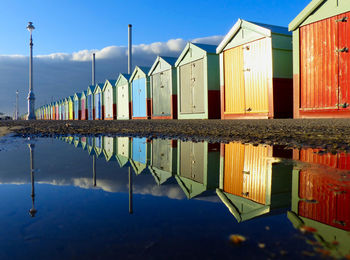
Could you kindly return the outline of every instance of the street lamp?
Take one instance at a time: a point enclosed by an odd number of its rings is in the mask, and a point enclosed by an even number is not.
[[[27,28],[30,33],[30,54],[29,73],[29,91],[27,99],[28,101],[28,113],[27,120],[31,120],[35,119],[34,109],[35,105],[35,98],[33,90],[33,49],[32,32],[35,28],[32,23],[33,22],[28,22]]]

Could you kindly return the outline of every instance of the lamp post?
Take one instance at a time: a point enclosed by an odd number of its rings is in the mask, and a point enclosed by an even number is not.
[[[27,99],[28,101],[28,113],[27,120],[34,120],[35,118],[34,110],[35,104],[35,98],[33,90],[33,49],[32,32],[35,28],[32,23],[33,22],[28,22],[27,28],[30,33],[30,54],[29,73],[29,91]]]

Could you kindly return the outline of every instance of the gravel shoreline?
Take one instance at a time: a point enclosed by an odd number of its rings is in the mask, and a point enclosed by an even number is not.
[[[131,120],[123,121],[119,120],[107,121],[50,121],[46,120],[20,121],[0,121],[0,127],[6,127],[17,135],[25,137],[34,135],[41,136],[74,135],[74,134],[85,135],[100,135],[102,134],[116,136],[141,136],[151,138],[166,138],[199,141],[219,142],[240,141],[245,143],[279,145],[283,145],[296,148],[304,147],[323,148],[329,151],[336,151],[341,150],[350,151],[350,119],[276,119],[272,120]]]

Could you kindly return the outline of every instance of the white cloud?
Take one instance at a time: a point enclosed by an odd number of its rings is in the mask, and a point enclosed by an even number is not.
[[[103,82],[107,79],[116,79],[119,73],[127,71],[127,46],[109,46],[99,50],[82,50],[72,53],[54,53],[47,55],[36,55],[34,58],[34,92],[36,96],[36,107],[68,96],[86,89],[91,82],[91,59],[92,53],[96,53],[96,82]],[[13,115],[15,104],[15,93],[18,88],[20,95],[20,113],[24,113],[26,109],[26,98],[28,91],[28,81],[29,61],[27,56],[19,55],[0,55],[0,111]],[[180,54],[187,42],[185,39],[171,39],[166,42],[157,42],[149,44],[133,45],[133,66],[137,65],[144,66],[151,66],[157,55],[171,56],[176,57]],[[199,43],[218,44],[223,37],[221,36],[211,36],[207,37],[194,39],[193,42]]]

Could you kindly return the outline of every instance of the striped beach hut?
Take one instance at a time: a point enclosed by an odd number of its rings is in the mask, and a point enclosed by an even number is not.
[[[55,120],[59,120],[59,114],[60,116],[59,111],[59,102],[57,101],[53,104],[55,104]]]
[[[96,86],[90,85],[87,90],[87,112],[88,116],[87,119],[90,120],[94,120],[95,118],[94,98],[94,93]]]
[[[158,56],[155,61],[150,70],[147,76],[150,76],[151,98],[151,119],[177,119],[177,71],[174,65],[177,59],[173,57],[164,57]]]
[[[305,8],[289,25],[289,30],[293,32],[293,58],[294,98],[294,118],[321,118],[350,117],[350,19],[350,2],[347,0],[312,0]]]
[[[128,74],[124,74],[120,73],[117,80],[115,85],[116,87],[117,99],[116,97],[117,106],[116,110],[117,114],[117,120],[126,120],[131,119],[131,96],[130,91],[131,91],[129,79],[130,79],[130,75]]]
[[[104,110],[103,105],[103,98],[102,91],[104,84],[102,83],[98,83],[96,86],[94,93],[94,102],[95,120],[103,120],[103,114]]]
[[[65,113],[64,120],[69,120],[69,99],[68,97],[64,99]]]
[[[64,120],[64,112],[65,114],[64,107],[64,101],[62,100],[59,101],[60,105],[60,120]]]
[[[238,20],[222,41],[216,50],[220,57],[221,112],[221,118],[226,119],[249,118],[291,118],[293,113],[293,99],[292,95],[293,91],[292,66],[292,36],[287,28],[278,26],[249,22],[239,19]]]
[[[81,109],[80,107],[81,113],[81,120],[87,120],[88,113],[87,112],[87,91],[83,91],[81,94]]]
[[[177,70],[177,82],[178,104],[178,119],[215,119],[220,118],[220,95],[219,72],[219,57],[216,53],[216,45],[212,45],[192,43],[188,43],[175,63]]]
[[[103,100],[103,105],[104,109],[103,110],[104,114],[103,116],[104,120],[112,120],[116,119],[116,92],[116,88],[115,83],[116,85],[116,80],[107,79],[104,85],[102,90]]]
[[[74,111],[73,109],[74,113],[74,120],[81,120],[81,93],[75,93],[74,96],[73,101],[74,99],[74,107],[73,105]]]
[[[131,95],[132,119],[150,119],[150,89],[149,78],[148,73],[150,68],[146,67],[142,67],[136,66],[131,76],[129,81],[131,84]]]

